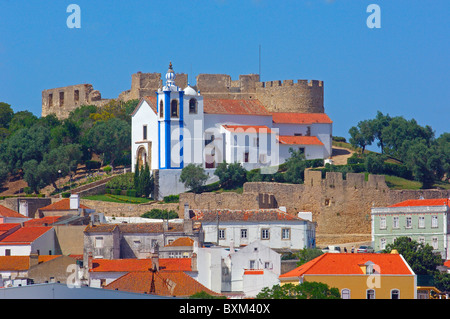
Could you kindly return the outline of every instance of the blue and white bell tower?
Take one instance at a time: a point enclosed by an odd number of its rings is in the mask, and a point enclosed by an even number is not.
[[[180,169],[184,167],[183,160],[183,120],[184,116],[183,107],[183,99],[184,91],[174,84],[176,76],[170,63],[169,68],[165,76],[166,84],[163,88],[158,90],[157,95],[158,136],[159,142],[159,169]]]

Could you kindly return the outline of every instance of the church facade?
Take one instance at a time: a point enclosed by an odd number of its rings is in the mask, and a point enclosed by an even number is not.
[[[171,63],[165,76],[166,84],[156,92],[156,96],[142,97],[132,115],[132,171],[137,163],[141,166],[147,163],[157,178],[157,198],[161,199],[165,196],[187,191],[179,181],[182,168],[191,163],[202,166],[211,178],[206,183],[217,181],[214,171],[218,164],[224,161],[228,163],[240,162],[246,170],[261,168],[261,173],[275,173],[278,165],[284,162],[290,155],[289,149],[301,150],[307,159],[326,159],[331,157],[332,121],[325,113],[270,112],[258,99],[240,99],[204,98],[201,93],[188,85],[183,89],[175,85],[176,76]]]

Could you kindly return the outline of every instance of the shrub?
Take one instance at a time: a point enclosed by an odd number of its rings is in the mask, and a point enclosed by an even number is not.
[[[179,201],[179,195],[168,195],[163,198],[163,201],[166,203],[178,203]]]
[[[112,170],[112,167],[108,165],[109,166],[105,166],[103,169],[103,171],[107,173],[108,174],[110,174]]]
[[[117,195],[121,195],[121,189],[114,189],[113,191],[112,189],[112,194]]]
[[[171,219],[178,218],[178,213],[172,210],[168,211],[169,210],[163,210],[154,208],[154,209],[141,215],[142,218],[157,219]]]
[[[60,195],[64,198],[70,198],[71,194],[70,192],[65,192]]]
[[[126,195],[130,197],[137,197],[137,191],[133,189],[129,189],[128,191],[127,189]]]
[[[101,167],[101,163],[97,161],[89,160],[85,162],[86,168],[86,169],[90,171],[90,170],[99,169]]]

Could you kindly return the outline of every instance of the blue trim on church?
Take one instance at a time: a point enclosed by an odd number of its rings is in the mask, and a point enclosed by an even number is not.
[[[179,116],[179,120],[180,138],[179,136],[180,144],[180,167],[178,168],[182,169],[184,166],[184,162],[183,151],[184,143],[183,139],[184,131],[184,91],[179,91],[179,111],[180,109]]]
[[[165,135],[165,168],[170,170],[171,166],[171,159],[170,155],[171,143],[171,126],[170,115],[171,117],[170,111],[171,91],[164,91],[164,113]]]

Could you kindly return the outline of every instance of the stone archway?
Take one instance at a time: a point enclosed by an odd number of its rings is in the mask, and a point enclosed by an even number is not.
[[[140,170],[143,166],[144,168],[145,163],[148,163],[148,159],[147,152],[145,148],[146,147],[141,146],[138,148],[137,155],[137,163]]]

